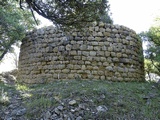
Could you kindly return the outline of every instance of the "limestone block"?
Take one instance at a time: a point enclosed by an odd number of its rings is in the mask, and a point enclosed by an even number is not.
[[[116,57],[116,53],[115,52],[111,52],[111,57]]]
[[[88,37],[89,42],[90,41],[94,40],[94,37],[90,36],[91,37]]]
[[[96,42],[97,41],[99,41],[103,38],[99,37],[95,37]]]
[[[94,46],[94,50],[99,51],[100,51],[101,48],[98,46]]]
[[[93,70],[92,73],[92,75],[97,75],[97,73],[98,75],[97,70]]]
[[[94,61],[100,61],[100,57],[95,57],[94,55],[93,60]]]
[[[103,36],[104,36],[102,32],[98,32],[97,35],[98,36],[102,37]],[[96,37],[95,39],[99,41],[99,38]],[[100,38],[100,40],[101,40],[101,39]]]
[[[104,66],[109,66],[109,63],[108,62],[104,62],[103,65]]]
[[[120,77],[121,77],[121,74],[119,72],[115,72],[115,76]]]
[[[68,64],[66,68],[69,69],[73,69],[74,64],[73,66],[73,64]]]
[[[126,54],[122,54],[123,57],[127,58],[129,56]]]
[[[77,55],[77,53],[74,49],[74,51],[70,51],[70,55]]]
[[[58,51],[64,51],[65,50],[64,46],[59,46],[58,49]]]
[[[98,27],[104,27],[105,25],[105,23],[101,22],[100,21],[98,25],[100,26]]]
[[[110,28],[106,28],[105,32],[106,31],[107,32],[111,32],[111,29]]]
[[[104,75],[104,71],[98,71],[98,75]]]
[[[119,59],[116,57],[114,57],[113,60],[113,62],[119,62]]]
[[[75,40],[80,41],[78,40],[82,40],[82,37],[75,37]]]
[[[93,61],[93,57],[89,56],[87,57],[87,61]]]
[[[87,56],[89,56],[90,52],[86,51],[82,51],[82,55]]]
[[[81,56],[74,56],[74,59],[77,60],[81,60]]]
[[[97,56],[104,56],[104,51],[97,51]]]
[[[107,62],[111,63],[112,62],[112,58],[111,57],[107,57]]]
[[[73,69],[76,70],[82,69],[81,68],[81,66],[79,65],[74,65]]]
[[[78,55],[82,55],[82,51],[78,51],[78,53],[77,51]]]
[[[53,52],[58,52],[58,47],[55,47],[53,50]]]
[[[71,40],[71,42],[69,42],[73,45],[77,43],[76,42],[75,40]]]
[[[121,67],[117,67],[117,70],[120,72],[124,72],[124,68]]]
[[[107,50],[107,47],[106,46],[102,46],[102,50],[105,51]]]
[[[61,70],[55,70],[55,73],[61,73]]]
[[[104,33],[105,32],[105,28],[100,28],[100,32]]]
[[[112,66],[108,66],[107,68],[106,66],[106,70],[110,71],[114,71],[113,70]]]
[[[122,53],[117,53],[117,57],[119,58],[122,57]]]
[[[95,31],[99,31],[99,27],[97,25],[95,28]]]
[[[109,32],[104,32],[103,35],[109,37],[111,36],[111,33]]]
[[[82,70],[86,70],[86,66],[84,65],[82,65]]]
[[[104,42],[98,42],[98,44],[100,47],[104,45]]]
[[[130,36],[128,36],[127,35],[126,40],[132,40],[134,39]]]
[[[94,37],[97,36],[97,32],[93,32],[93,35]]]
[[[72,35],[73,36],[77,36],[77,32],[73,32]]]
[[[104,62],[105,60],[106,62],[106,57],[100,57],[100,61]]]
[[[136,46],[135,42],[131,41],[130,42],[131,47],[132,46]]]
[[[83,65],[84,63],[84,61],[82,60],[78,60],[77,63],[79,65]]]
[[[94,77],[94,76],[90,74],[89,73],[88,78],[92,80]]]
[[[93,42],[91,43],[93,46],[97,46],[98,44],[98,42]]]
[[[80,50],[87,50],[87,45],[81,45],[80,48]]]
[[[60,64],[56,66],[59,67],[57,68],[61,70],[65,68],[65,64]]]
[[[69,73],[71,71],[68,69],[64,69],[63,68],[62,73]]]
[[[90,25],[89,30],[90,31],[94,31],[94,27],[91,27]]]
[[[111,52],[113,51],[113,47],[108,47],[108,51]]]
[[[94,51],[90,51],[90,56],[96,56],[97,53]]]
[[[89,61],[85,61],[85,65],[90,65],[92,63]]]
[[[94,67],[93,68],[94,70],[98,70],[99,68],[100,67],[96,66],[98,64],[93,65]]]
[[[67,46],[66,44],[66,50],[69,50],[70,51],[72,47],[72,46],[68,44]]]
[[[116,29],[112,29],[113,34],[114,33],[118,33],[118,30]]]
[[[94,79],[96,80],[100,79],[100,76],[94,76],[93,80]]]
[[[105,51],[105,55],[106,57],[110,56],[111,53],[107,51]]]
[[[82,56],[82,60],[84,61],[88,59],[87,58],[86,56]]]
[[[103,67],[102,64],[102,62],[98,62],[97,65],[102,67],[99,68]]]
[[[88,45],[87,50],[93,50],[93,46],[89,46]]]
[[[75,78],[74,74],[68,74],[68,78],[70,79],[74,79]]]
[[[87,70],[93,70],[93,66],[89,65],[87,65],[86,69],[87,67]]]

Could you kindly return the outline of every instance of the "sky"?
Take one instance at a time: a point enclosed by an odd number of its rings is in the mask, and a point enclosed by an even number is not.
[[[116,24],[123,25],[130,28],[134,30],[138,33],[142,32],[143,31],[147,31],[152,24],[154,20],[155,17],[159,14],[160,16],[160,0],[108,0],[110,5],[110,10],[112,14],[111,18],[113,19],[115,25]],[[42,23],[38,28],[42,27],[43,26],[52,25],[52,23],[44,18],[38,15],[36,15],[36,17],[41,19]]]
[[[123,25],[132,29],[138,33],[142,32],[143,31],[147,31],[149,28],[153,23],[154,19],[159,13],[160,16],[160,0],[109,0],[110,6],[110,10],[112,14],[112,16],[111,16],[115,24]],[[13,60],[12,62],[9,56],[9,60],[7,60],[4,62],[0,64],[0,72],[4,71],[8,71],[12,69],[14,69]],[[49,21],[37,15],[35,15],[36,17],[41,19],[42,24],[37,27],[39,28],[45,26],[47,26],[53,24]],[[145,45],[144,46],[145,48]]]
[[[110,9],[112,14],[111,18],[112,16],[115,25],[116,24],[123,25],[130,28],[134,30],[138,33],[142,32],[143,31],[147,31],[149,28],[153,23],[154,19],[158,14],[159,13],[160,15],[160,0],[109,0],[110,5]]]

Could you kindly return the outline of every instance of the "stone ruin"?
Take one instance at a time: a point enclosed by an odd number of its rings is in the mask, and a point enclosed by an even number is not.
[[[85,27],[83,32],[75,29],[70,31],[70,33],[65,33],[59,30],[52,26],[34,30],[30,32],[28,32],[22,42],[19,60],[19,71],[18,80],[22,82],[29,83],[43,83],[58,80],[82,79],[83,80],[97,80],[120,81],[144,81],[144,67],[142,47],[142,43],[140,39],[134,31],[126,27],[117,25],[107,24],[101,22],[91,26]]]

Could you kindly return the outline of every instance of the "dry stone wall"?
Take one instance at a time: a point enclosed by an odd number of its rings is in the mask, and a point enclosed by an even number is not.
[[[141,41],[133,30],[130,29],[123,26],[100,23],[85,28],[85,30],[80,32],[77,30],[73,30],[69,33],[65,34],[61,31],[53,27],[52,26],[35,30],[31,32],[27,33],[26,38],[24,38],[22,42],[19,63],[19,75],[18,77],[20,81],[28,83],[42,83],[50,81],[66,79],[85,79],[85,80],[89,79],[117,81],[144,81],[144,71],[142,50],[142,46]]]

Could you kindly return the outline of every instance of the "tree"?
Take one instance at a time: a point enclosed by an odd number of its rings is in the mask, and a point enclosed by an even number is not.
[[[148,42],[148,47],[146,51],[145,50],[146,55],[145,58],[151,61],[152,66],[153,65],[155,70],[153,71],[159,71],[155,73],[160,75],[160,18],[157,18],[154,25],[149,29],[149,31],[141,33],[140,35],[142,38],[144,40]]]
[[[0,62],[5,55],[5,54],[11,50],[13,44],[20,40],[24,37],[26,31],[31,29],[34,28],[34,24],[35,24],[31,14],[27,11],[22,11],[19,7],[17,2],[13,0],[4,0],[0,1]]]
[[[63,28],[69,28],[71,27],[80,28],[84,26],[89,23],[96,21],[99,21],[103,18],[100,16],[107,17],[111,20],[109,17],[108,13],[109,9],[108,1],[106,0],[43,0],[20,0],[20,7],[23,9],[27,8],[24,6],[27,6],[32,12],[35,11],[40,15],[48,19],[53,22],[56,26]]]

